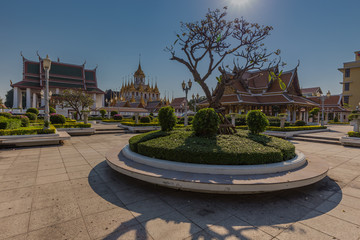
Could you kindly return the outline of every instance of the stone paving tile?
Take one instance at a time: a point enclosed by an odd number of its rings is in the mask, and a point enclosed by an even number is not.
[[[63,173],[61,174],[54,175],[42,176],[38,176],[36,179],[36,184],[46,184],[51,183],[64,181],[69,180],[69,175],[68,177],[67,173]]]
[[[143,222],[171,212],[176,210],[175,209],[166,204],[166,203],[159,198],[155,197],[156,198],[151,198],[146,200],[140,201],[137,202],[132,204],[126,205],[126,208],[131,211],[131,212],[136,218],[139,222]]]
[[[133,239],[140,240],[151,240],[153,239],[146,231],[144,227],[140,224],[136,225],[130,227],[132,228],[119,229],[121,230],[117,231],[111,233],[105,237],[99,238],[97,239],[100,240],[104,240],[102,239],[111,240],[135,240]]]
[[[19,214],[6,217],[2,218],[0,218],[0,239],[4,239],[27,232],[29,220],[30,212],[27,213]]]
[[[83,216],[85,216],[105,211],[119,207],[124,207],[124,205],[114,194],[110,193],[100,196],[96,196],[91,198],[81,199],[77,201],[80,208]]]
[[[41,170],[37,172],[37,177],[41,177],[45,176],[54,175],[64,174],[66,173],[66,169],[62,167],[62,168],[49,169],[45,170]]]
[[[336,238],[334,237],[329,235],[321,232],[312,228],[307,226],[300,223],[295,223],[289,228],[285,230],[277,236],[277,239],[284,240],[290,240],[288,239],[295,240],[307,240],[311,239],[322,240],[333,240]]]
[[[153,238],[157,240],[164,239],[174,239],[174,240],[187,238],[203,230],[198,226],[182,215],[175,211],[170,213],[169,213],[142,223],[142,224],[146,230]]]
[[[76,200],[75,193],[71,190],[67,190],[69,191],[60,191],[62,192],[55,191],[50,193],[44,194],[39,194],[35,196],[34,196],[32,204],[32,210],[37,210],[57,205],[61,205],[76,202]]]
[[[327,234],[335,237],[339,239],[343,239],[350,240],[354,239],[358,240],[360,233],[360,228],[359,226],[337,218],[326,214],[322,214],[316,211],[313,211],[308,214],[299,222],[307,226],[320,231]]]
[[[27,238],[27,240],[39,240],[60,239],[74,239],[85,240],[90,239],[90,236],[89,236],[84,222],[82,218],[77,219],[66,222],[54,225],[37,230],[28,233]]]
[[[4,202],[13,201],[26,198],[32,197],[34,194],[33,187],[25,187],[27,188],[9,189],[11,190],[0,191],[0,203]]]
[[[334,203],[339,203],[346,206],[360,210],[360,198],[353,197],[345,194],[339,193],[337,193],[328,199],[328,201],[336,202]]]
[[[206,232],[217,239],[260,239],[264,240],[269,239],[269,240],[274,238],[270,235],[251,225],[245,222],[234,216],[232,216],[205,229]]]
[[[322,212],[327,214],[347,221],[358,225],[360,226],[360,210],[349,207],[341,204],[337,204],[336,202],[326,201],[325,202],[316,208],[317,211]]]
[[[117,209],[112,209],[102,212],[86,216],[84,216],[85,223],[89,232],[91,238],[98,238],[106,236],[114,232],[124,230],[129,230],[133,227],[139,225],[139,223],[134,217],[131,212],[126,209],[122,208],[115,208]]]
[[[19,179],[11,181],[1,182],[0,183],[0,191],[11,189],[21,188],[26,187],[33,186],[35,183],[36,178],[34,177],[30,177],[32,178],[23,179]]]
[[[81,217],[80,209],[76,203],[72,202],[73,203],[69,203],[60,205],[54,205],[54,206],[37,210],[31,212],[29,227],[30,231],[34,230],[53,225],[59,223],[64,222]]]
[[[32,200],[31,196],[27,198],[19,199],[0,203],[0,218],[17,214],[28,212],[30,212],[31,208]]]

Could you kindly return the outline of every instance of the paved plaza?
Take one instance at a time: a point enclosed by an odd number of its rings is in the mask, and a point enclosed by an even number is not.
[[[74,137],[61,146],[36,147],[12,149],[0,149],[0,239],[167,239],[327,239],[360,239],[360,148],[352,148],[335,145],[307,142],[294,142],[296,148],[310,157],[326,159],[331,168],[328,177],[316,184],[295,190],[256,195],[221,195],[184,192],[155,186],[135,180],[117,173],[107,166],[104,155],[111,148],[124,146],[132,135],[128,134],[109,134],[78,137]],[[348,126],[333,128],[337,131],[348,130]]]

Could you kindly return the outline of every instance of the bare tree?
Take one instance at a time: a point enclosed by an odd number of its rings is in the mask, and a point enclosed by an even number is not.
[[[64,90],[59,98],[63,103],[65,107],[70,107],[75,110],[80,119],[82,118],[82,113],[81,111],[86,109],[92,105],[93,105],[94,101],[92,97],[84,91],[80,89],[69,90],[67,89],[65,90]]]
[[[185,23],[181,22],[181,32],[177,34],[177,38],[173,44],[165,49],[167,51],[171,53],[171,59],[183,64],[188,68],[192,75],[194,80],[201,86],[209,103],[209,106],[219,110],[221,106],[220,100],[224,93],[226,86],[231,85],[233,80],[241,80],[246,72],[267,67],[272,75],[269,75],[269,80],[279,77],[270,69],[279,64],[280,59],[268,60],[274,55],[279,55],[280,51],[269,52],[265,47],[263,41],[270,33],[273,28],[270,26],[261,26],[256,23],[249,23],[244,18],[229,20],[225,20],[227,7],[224,7],[223,11],[218,9],[214,10],[209,10],[204,19],[199,22]],[[210,91],[206,81],[216,68],[219,70],[221,75],[217,78],[218,82],[214,91]],[[223,62],[226,58],[233,56],[233,68],[231,71],[229,66],[223,66]],[[205,72],[201,73],[199,69],[201,64],[206,66]],[[180,56],[175,50],[179,48],[182,51]]]

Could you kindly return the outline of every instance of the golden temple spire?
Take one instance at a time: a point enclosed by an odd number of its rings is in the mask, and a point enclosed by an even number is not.
[[[144,102],[143,94],[141,94],[140,102],[144,107],[145,105],[145,100]]]

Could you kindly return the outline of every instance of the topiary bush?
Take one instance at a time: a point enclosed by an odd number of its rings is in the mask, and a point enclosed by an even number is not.
[[[37,120],[37,115],[35,113],[31,112],[27,112],[25,115],[30,119],[28,120]],[[28,111],[30,109],[29,107]]]
[[[20,128],[21,126],[21,120],[16,118],[12,118],[0,117],[0,129],[13,129]]]
[[[113,116],[114,120],[122,120],[123,118],[120,114],[116,114]]]
[[[269,126],[269,122],[267,118],[266,119],[266,115],[259,110],[250,110],[247,115],[246,120],[248,127],[252,135],[253,134],[257,135],[260,133],[265,131],[267,126]]]
[[[24,115],[19,115],[15,116],[11,116],[11,118],[20,119],[21,121],[21,127],[29,127],[30,121],[28,117]]]
[[[298,120],[295,122],[295,126],[305,126],[306,124],[306,122],[302,120]]]
[[[199,136],[212,136],[216,134],[218,130],[219,126],[220,120],[218,115],[213,108],[206,108],[199,110],[196,114],[192,122],[193,129],[196,135]]]
[[[104,117],[105,119],[105,116],[107,112],[105,109],[101,109],[100,112],[100,113],[103,119]]]
[[[49,107],[49,112],[50,114],[55,113],[56,113],[56,109],[52,107]]]
[[[140,120],[141,123],[150,123],[151,121],[150,117],[149,117],[143,116],[145,117],[141,117]]]
[[[360,116],[360,114],[354,113],[353,113],[348,116],[348,120],[351,121],[355,119],[358,119]]]
[[[111,113],[111,117],[113,117],[113,116],[118,114],[118,111],[112,110],[114,111],[111,111],[110,115]]]
[[[170,106],[166,106],[168,107],[162,107],[159,111],[158,117],[162,132],[163,131],[170,131],[175,127],[177,119],[174,112],[174,108]]]
[[[1,117],[11,118],[12,116],[12,114],[11,113],[2,112],[0,113],[0,117],[3,116]]]
[[[53,124],[63,124],[67,121],[66,120],[65,116],[61,115],[62,114],[58,114],[54,113],[56,114],[51,114],[50,117],[50,122]]]
[[[39,114],[39,110],[36,108],[28,108],[26,112],[27,113],[33,113],[37,116]]]

